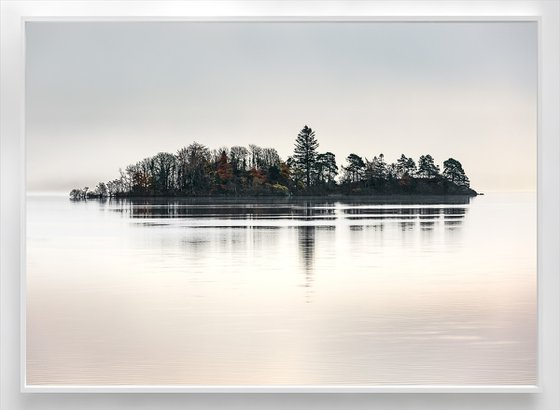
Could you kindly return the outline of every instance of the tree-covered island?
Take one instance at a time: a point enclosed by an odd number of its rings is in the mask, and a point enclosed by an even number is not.
[[[146,197],[150,196],[171,197],[298,195],[410,195],[463,195],[474,196],[478,193],[470,188],[470,182],[459,161],[450,158],[443,162],[443,172],[430,154],[420,156],[418,163],[403,154],[393,163],[387,163],[382,153],[369,160],[352,152],[346,158],[346,165],[338,167],[335,156],[332,152],[320,152],[318,142],[312,129],[306,125],[297,136],[293,154],[284,162],[274,148],[262,148],[257,145],[224,147],[212,150],[196,142],[178,150],[175,154],[162,152],[121,169],[119,178],[106,182],[101,182],[91,191],[89,187],[72,189],[70,199]]]

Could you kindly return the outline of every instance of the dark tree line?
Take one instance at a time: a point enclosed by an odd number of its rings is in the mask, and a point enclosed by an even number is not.
[[[283,195],[369,194],[459,194],[476,195],[460,162],[452,158],[443,162],[443,172],[430,154],[420,156],[417,163],[403,154],[395,163],[387,163],[382,153],[369,160],[352,153],[347,156],[345,165],[338,167],[335,156],[332,152],[319,152],[319,144],[312,129],[306,125],[297,136],[292,156],[283,161],[275,148],[263,148],[256,145],[224,147],[212,150],[202,144],[195,142],[178,150],[175,154],[162,152],[119,170],[119,178],[106,182],[100,182],[92,191],[89,187],[73,189],[70,193],[71,199],[155,196],[228,196]]]

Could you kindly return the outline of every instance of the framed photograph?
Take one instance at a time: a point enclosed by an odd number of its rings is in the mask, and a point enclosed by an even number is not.
[[[20,309],[18,342],[21,393],[213,392],[416,393],[534,393],[518,400],[538,410],[559,400],[548,384],[558,379],[558,324],[544,333],[543,321],[558,318],[558,256],[551,250],[558,245],[558,186],[558,155],[545,147],[559,147],[543,126],[549,108],[542,84],[551,78],[543,62],[543,31],[559,25],[544,25],[545,12],[511,16],[392,16],[340,9],[338,14],[281,12],[276,1],[263,9],[240,2],[216,2],[224,12],[203,5],[182,14],[136,13],[134,2],[112,16],[50,15],[19,13],[21,91],[20,137],[5,146],[22,161],[8,163],[22,178],[12,183],[19,209],[17,264]]]
[[[26,21],[26,123],[27,182],[26,295],[26,386],[290,386],[479,385],[533,386],[537,384],[537,145],[538,21],[239,21],[127,22]]]

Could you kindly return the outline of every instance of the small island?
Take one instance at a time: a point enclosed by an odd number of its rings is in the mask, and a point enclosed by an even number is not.
[[[418,163],[403,154],[394,163],[387,163],[382,153],[369,160],[351,152],[346,158],[346,165],[338,167],[335,156],[332,152],[318,152],[319,144],[313,130],[306,125],[297,136],[293,155],[282,161],[275,148],[262,148],[256,145],[224,147],[212,150],[196,141],[174,153],[162,152],[119,170],[120,177],[107,182],[99,182],[92,191],[89,187],[72,189],[69,196],[71,200],[143,197],[213,197],[274,196],[388,195],[456,195],[477,196],[477,192],[470,188],[470,182],[459,161],[451,158],[444,161],[442,172],[430,154],[420,156]]]

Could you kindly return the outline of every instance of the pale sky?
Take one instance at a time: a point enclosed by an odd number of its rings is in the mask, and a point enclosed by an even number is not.
[[[340,167],[350,152],[369,159],[382,152],[390,163],[402,154],[416,158],[430,152],[439,164],[451,156],[460,161],[471,180],[471,186],[480,191],[535,190],[536,184],[537,92],[537,26],[535,22],[161,22],[146,23],[116,22],[27,22],[26,27],[26,130],[28,191],[65,191],[118,177],[118,169],[161,151],[174,152],[196,140],[210,147],[252,144],[276,148],[284,160],[293,152],[294,139],[305,124],[315,129],[320,152],[333,151]]]

